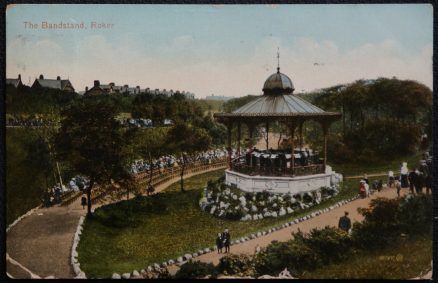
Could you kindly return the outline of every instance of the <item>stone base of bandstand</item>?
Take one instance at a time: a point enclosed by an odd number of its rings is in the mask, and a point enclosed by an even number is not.
[[[330,166],[326,166],[325,173],[319,174],[291,177],[262,176],[258,175],[253,176],[240,173],[228,169],[225,172],[225,183],[230,186],[233,185],[237,186],[241,190],[247,192],[258,192],[267,191],[273,193],[287,193],[298,194],[316,190],[322,187],[329,187],[342,181],[342,175],[335,173],[337,172],[332,171]]]

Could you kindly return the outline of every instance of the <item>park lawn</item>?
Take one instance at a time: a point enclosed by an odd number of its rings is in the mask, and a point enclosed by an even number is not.
[[[154,263],[161,263],[187,253],[192,253],[202,248],[213,246],[216,235],[227,227],[230,231],[233,239],[276,226],[301,216],[315,210],[327,207],[342,199],[351,198],[357,194],[356,181],[347,181],[337,196],[317,206],[299,212],[274,219],[270,218],[261,220],[245,222],[226,220],[217,218],[201,210],[198,203],[203,190],[208,180],[214,180],[223,175],[223,169],[188,178],[185,182],[186,193],[179,192],[179,182],[172,185],[162,193],[157,194],[150,197],[142,197],[136,200],[124,201],[111,205],[110,211],[119,211],[121,215],[119,220],[112,218],[105,223],[96,216],[92,219],[87,218],[78,248],[79,260],[82,270],[86,273],[88,278],[109,278],[114,272],[121,273],[142,269]],[[132,209],[131,213],[124,214],[120,211],[126,212]],[[97,208],[95,214],[100,214]],[[120,224],[126,226],[117,228]]]
[[[382,173],[387,174],[391,169],[395,174],[399,174],[400,168],[402,162],[407,162],[409,170],[414,168],[419,165],[419,160],[423,159],[422,156],[424,151],[420,151],[415,154],[396,158],[389,161],[383,160],[379,163],[368,163],[370,164],[362,163],[343,163],[341,164],[331,163],[329,159],[329,165],[332,166],[333,170],[344,175],[344,177],[349,176],[361,176],[364,174],[375,174]]]
[[[421,272],[426,272],[430,269],[432,257],[432,236],[414,239],[403,239],[392,247],[389,247],[383,250],[373,251],[365,251],[359,252],[346,261],[335,264],[331,264],[310,272],[305,272],[299,279],[409,279],[419,276]]]
[[[11,224],[15,219],[24,214],[31,209],[41,204],[40,198],[46,186],[45,179],[40,169],[32,164],[27,160],[30,146],[36,139],[35,130],[31,129],[15,128],[7,128],[6,133],[6,219],[7,225]]]

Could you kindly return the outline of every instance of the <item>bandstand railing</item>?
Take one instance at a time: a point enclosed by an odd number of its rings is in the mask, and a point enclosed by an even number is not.
[[[187,164],[185,169],[184,175],[197,172],[200,172],[212,169],[218,169],[226,167],[227,161],[226,157],[205,161],[197,161]],[[171,168],[158,169],[154,169],[152,176],[151,185],[156,186],[166,182],[174,178],[179,177],[182,169],[179,165]],[[100,202],[109,194],[116,192],[116,196],[115,197],[120,199],[127,192],[123,190],[117,190],[117,187],[111,186],[112,187],[103,188],[97,187],[94,189],[92,191],[91,199],[92,203],[96,203]],[[150,178],[150,171],[145,171],[135,175],[135,179],[143,186],[149,182]],[[82,194],[82,192],[75,192],[77,193],[72,193],[70,197],[64,200],[61,205],[64,206],[69,205],[79,198]]]
[[[291,177],[319,174],[325,173],[324,164],[313,164],[304,166],[298,165],[294,166],[294,168],[279,167],[271,166],[267,167],[255,166],[250,166],[243,163],[238,162],[235,160],[232,164],[231,170],[240,173],[252,176],[260,175],[261,176]]]

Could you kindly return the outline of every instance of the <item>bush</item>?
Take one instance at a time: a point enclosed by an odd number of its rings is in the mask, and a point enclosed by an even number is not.
[[[312,270],[321,264],[316,252],[303,243],[300,237],[296,238],[296,239],[285,242],[273,242],[263,251],[256,255],[254,265],[255,265],[255,269],[258,275],[268,274],[277,276],[279,272],[280,272],[286,268],[295,276],[297,276],[305,270]]]
[[[218,273],[222,273],[231,275],[240,273],[241,274],[252,274],[253,272],[252,260],[249,256],[245,255],[237,255],[231,254],[221,258],[218,265],[216,266],[216,270]]]
[[[400,233],[400,227],[397,221],[398,216],[399,202],[401,202],[397,199],[375,198],[370,203],[370,208],[359,208],[358,210],[365,218],[362,223],[354,223],[353,226],[352,236],[354,242],[357,247],[365,249],[372,249],[381,248],[391,244]]]
[[[311,249],[317,254],[322,263],[326,264],[339,261],[348,258],[352,246],[352,242],[348,234],[343,231],[339,229],[334,227],[327,226],[322,229],[312,229],[309,234],[305,236],[301,233],[293,235],[297,238],[299,237],[302,242]]]
[[[186,263],[179,269],[175,275],[175,278],[181,279],[188,278],[202,278],[208,275],[211,275],[212,279],[217,277],[217,273],[213,264],[211,263],[206,263],[198,261],[193,261],[191,260]]]
[[[398,220],[400,228],[403,232],[411,235],[414,234],[424,234],[432,232],[432,207],[433,203],[431,195],[418,195],[414,197],[405,197],[401,203],[399,208],[398,215]]]

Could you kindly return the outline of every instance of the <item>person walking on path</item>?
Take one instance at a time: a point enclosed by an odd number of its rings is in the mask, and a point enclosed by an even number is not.
[[[388,174],[388,186],[391,188],[393,186],[395,178],[394,179],[394,175],[393,171],[389,171]]]
[[[423,176],[421,176],[421,172],[417,169],[415,171],[415,180],[414,185],[416,193],[418,194],[422,193],[423,187]]]
[[[230,232],[229,234],[228,229],[225,229],[223,235],[222,233],[223,245],[225,248],[225,253],[229,253],[230,251]]]
[[[407,188],[409,186],[408,183],[408,175],[409,171],[407,166],[407,162],[403,162],[400,171],[400,177],[401,187],[403,188]]]
[[[346,211],[345,211],[343,216],[339,219],[338,228],[348,233],[351,228],[351,221],[349,217],[348,216],[349,213]]]
[[[366,182],[365,183],[369,185],[369,180],[367,174],[364,174],[364,178],[362,179]]]
[[[415,195],[413,194],[415,194],[414,188],[414,185],[416,182],[417,175],[415,171],[416,170],[415,168],[409,173],[408,177],[410,190],[411,194]]]
[[[222,253],[223,243],[224,245],[222,235],[221,233],[218,233],[218,235],[216,239],[216,244],[218,252],[218,253]]]
[[[399,180],[396,180],[395,183],[395,187],[397,191],[397,197],[399,198],[400,196],[401,186],[402,188],[401,183]]]
[[[87,198],[84,193],[81,198],[81,204],[83,207],[84,210],[86,205],[87,207]]]
[[[365,182],[364,184],[366,197],[370,197],[370,192],[369,185],[366,180],[364,180]]]
[[[364,180],[360,180],[359,185],[359,193],[363,199],[364,198],[366,197],[365,181]]]

